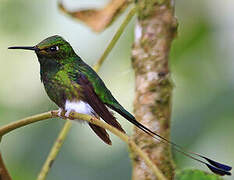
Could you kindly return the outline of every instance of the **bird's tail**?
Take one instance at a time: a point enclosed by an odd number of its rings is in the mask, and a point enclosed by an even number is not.
[[[111,108],[117,112],[122,116],[146,133],[154,138],[164,143],[170,144],[174,150],[181,153],[186,156],[201,163],[206,165],[213,173],[220,175],[231,175],[231,171],[232,167],[228,166],[229,165],[222,164],[204,156],[197,153],[188,151],[186,150],[182,147],[171,141],[152,131],[145,126],[138,122],[133,115],[132,115],[122,107],[119,108],[108,105]]]

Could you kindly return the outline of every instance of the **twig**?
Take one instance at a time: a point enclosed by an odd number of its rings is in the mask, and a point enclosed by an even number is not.
[[[161,172],[152,162],[149,158],[128,136],[112,126],[89,115],[76,113],[74,113],[70,115],[71,120],[72,119],[78,119],[90,122],[93,124],[97,125],[108,130],[117,136],[122,140],[128,144],[132,150],[138,154],[145,162],[148,167],[151,168],[154,173],[159,179],[160,180],[166,180],[164,176]],[[29,117],[18,121],[14,123],[11,123],[1,128],[0,129],[0,135],[4,135],[10,132],[15,129],[43,120],[58,116],[58,111],[51,111],[49,112],[48,112]],[[54,145],[55,148],[52,148],[52,150],[49,155],[44,166],[43,167],[41,172],[38,177],[38,180],[42,180],[45,179],[48,172],[60,148],[63,143],[65,138],[64,134],[67,134],[71,126],[71,122],[67,121],[66,125],[63,128],[57,140]]]
[[[166,180],[165,176],[164,176],[158,168],[149,158],[146,153],[145,153],[136,145],[134,141],[133,141],[125,134],[120,131],[114,127],[94,117],[88,115],[75,113],[73,114],[72,114],[70,118],[80,119],[83,120],[90,122],[103,128],[108,130],[117,136],[122,140],[128,144],[132,150],[138,154],[145,162],[148,167],[151,168],[155,175],[159,180]]]
[[[66,122],[58,137],[53,146],[53,147],[50,152],[47,159],[46,160],[41,170],[41,171],[38,176],[37,180],[44,180],[46,177],[59,151],[65,140],[66,136],[69,131],[71,127],[71,123],[70,121],[66,121]]]
[[[12,180],[12,179],[9,173],[8,172],[7,168],[6,167],[2,158],[1,152],[0,154],[0,180]]]
[[[51,111],[44,113],[28,117],[15,122],[13,122],[4,126],[0,127],[0,136],[4,136],[3,135],[10,132],[11,131],[21,127],[25,126],[29,124],[43,120],[45,120],[53,117],[53,115],[52,111]]]
[[[84,114],[72,113],[69,118],[72,119],[78,119],[90,122],[91,123],[101,127],[108,130],[117,136],[122,140],[128,144],[130,146],[131,150],[138,154],[145,162],[148,167],[151,168],[155,175],[159,180],[166,180],[166,179],[159,169],[155,166],[146,154],[125,134],[120,131],[114,127],[96,118],[89,115]],[[45,172],[48,172],[49,165],[50,163],[48,162],[53,162],[54,158],[50,158],[50,160],[46,161],[48,164],[48,166],[45,166]],[[38,177],[38,180],[43,180],[44,178],[39,179]],[[56,141],[55,145],[57,143]],[[58,143],[60,143],[59,141]],[[41,177],[43,177],[42,175]],[[64,129],[63,130],[64,132]]]
[[[120,26],[110,42],[104,52],[100,58],[94,66],[93,69],[96,71],[98,71],[100,68],[105,59],[113,48],[116,43],[120,37],[126,27],[130,21],[133,16],[135,15],[137,7],[133,7],[128,14],[121,25]]]
[[[123,31],[135,13],[136,12],[136,8],[134,7],[128,14],[127,16],[117,31],[101,57],[93,68],[96,72],[99,70],[102,64],[109,53],[113,48],[119,38],[123,32]],[[48,170],[47,173],[44,173],[45,169],[49,170],[50,169],[48,161],[52,160],[50,159],[55,159],[59,151],[61,146],[58,147],[56,143],[55,143],[51,150],[50,154],[49,154],[45,163],[44,164],[42,169],[40,173],[39,172],[38,180],[42,180],[45,179],[48,172]],[[63,132],[64,129],[69,129],[70,125],[71,127],[70,121],[67,121],[64,126],[63,130],[60,132],[56,142],[64,141],[69,131],[70,130]],[[56,152],[53,157],[50,157],[50,156],[52,152]]]

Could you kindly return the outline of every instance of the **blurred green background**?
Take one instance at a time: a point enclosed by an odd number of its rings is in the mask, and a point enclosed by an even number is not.
[[[234,165],[234,143],[233,139],[234,133],[234,84],[233,71],[234,65],[233,61],[234,53],[234,0],[229,0],[176,0],[176,14],[179,24],[178,35],[173,44],[170,59],[170,63],[174,84],[172,122],[172,140],[191,150],[205,154],[219,161]],[[7,46],[22,45],[34,45],[46,37],[56,34],[60,35],[70,42],[76,51],[91,66],[101,55],[116,30],[123,19],[126,12],[109,28],[100,34],[96,34],[83,24],[73,20],[58,11],[56,0],[42,0],[38,1],[24,0],[1,0],[0,9],[0,126],[31,115],[55,109],[57,108],[48,98],[40,82],[39,67],[35,54],[29,51],[7,50]],[[87,126],[83,124],[74,123],[66,141],[48,176],[48,180],[56,180],[73,179],[88,180],[99,179],[106,180],[110,179],[114,180],[131,179],[131,165],[126,145],[117,138],[112,135],[113,143],[112,148],[101,142]],[[35,179],[58,133],[64,124],[64,120],[55,119],[37,123],[14,131],[4,137],[1,144],[1,149],[7,166],[14,180]],[[134,96],[134,74],[131,67],[130,50],[133,41],[135,18],[129,25],[119,41],[103,65],[99,73],[106,84],[123,106],[132,111],[132,104]],[[91,0],[86,1],[78,0],[66,0],[64,5],[70,9],[102,6],[109,1]],[[178,169],[191,168],[203,169],[208,171],[206,167],[182,156],[177,153],[173,153]],[[118,116],[121,123],[130,134],[133,126]],[[233,179],[233,177],[225,177],[225,179]]]

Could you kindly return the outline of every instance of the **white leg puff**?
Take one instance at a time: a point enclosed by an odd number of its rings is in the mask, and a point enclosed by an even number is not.
[[[67,100],[65,104],[65,112],[66,110],[65,117],[67,117],[68,118],[71,112],[75,112],[83,114],[93,115],[97,114],[95,112],[89,104],[83,101],[71,101]]]

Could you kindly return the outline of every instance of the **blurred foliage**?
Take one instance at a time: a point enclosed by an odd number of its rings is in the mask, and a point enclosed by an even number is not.
[[[176,14],[179,23],[178,36],[173,44],[170,59],[172,75],[175,85],[172,114],[172,140],[193,151],[199,152],[231,165],[234,165],[234,142],[232,138],[234,134],[233,128],[234,124],[234,96],[233,59],[234,55],[233,48],[234,40],[233,35],[234,25],[229,16],[234,17],[234,2],[230,0],[225,1],[213,0],[176,0]],[[0,80],[1,84],[0,93],[0,126],[24,117],[57,108],[48,98],[40,82],[39,71],[39,65],[36,57],[32,52],[7,50],[7,46],[20,45],[33,45],[48,36],[58,34],[62,36],[70,42],[76,51],[85,61],[91,65],[99,58],[122,20],[125,14],[101,34],[95,34],[82,24],[67,17],[58,10],[56,0],[49,1],[11,0],[2,0],[0,4]],[[113,146],[109,147],[104,144],[83,124],[74,123],[71,132],[55,162],[47,180],[80,179],[84,180],[97,179],[110,179],[115,180],[131,178],[131,165],[126,146],[115,137],[111,136],[113,140]],[[14,180],[35,179],[64,121],[60,119],[53,119],[28,126],[12,132],[3,138],[1,148],[5,162]],[[132,112],[132,103],[134,95],[134,76],[131,66],[130,53],[131,45],[133,41],[134,20],[128,27],[100,71],[100,75],[104,80],[106,84],[123,106]],[[199,164],[178,154],[174,153],[178,169],[194,167],[209,171]],[[75,0],[67,0],[65,5],[81,7],[89,1]],[[125,120],[117,116],[127,132],[131,131],[131,125]],[[93,0],[88,4],[97,4],[101,0]]]
[[[2,32],[10,35],[10,34],[14,33],[14,35],[24,34],[27,33],[31,33],[41,26],[42,23],[43,25],[43,20],[41,16],[43,12],[39,10],[42,4],[43,3],[36,3],[32,1],[28,0],[3,0],[5,1],[1,1],[0,10],[0,15],[1,19],[0,23],[1,31],[4,31]],[[33,22],[37,22],[38,23],[32,26]],[[10,22],[15,22],[13,23],[8,23]]]
[[[175,180],[222,180],[222,178],[213,174],[206,173],[202,171],[198,170],[183,170],[185,171],[178,172],[176,175]]]

